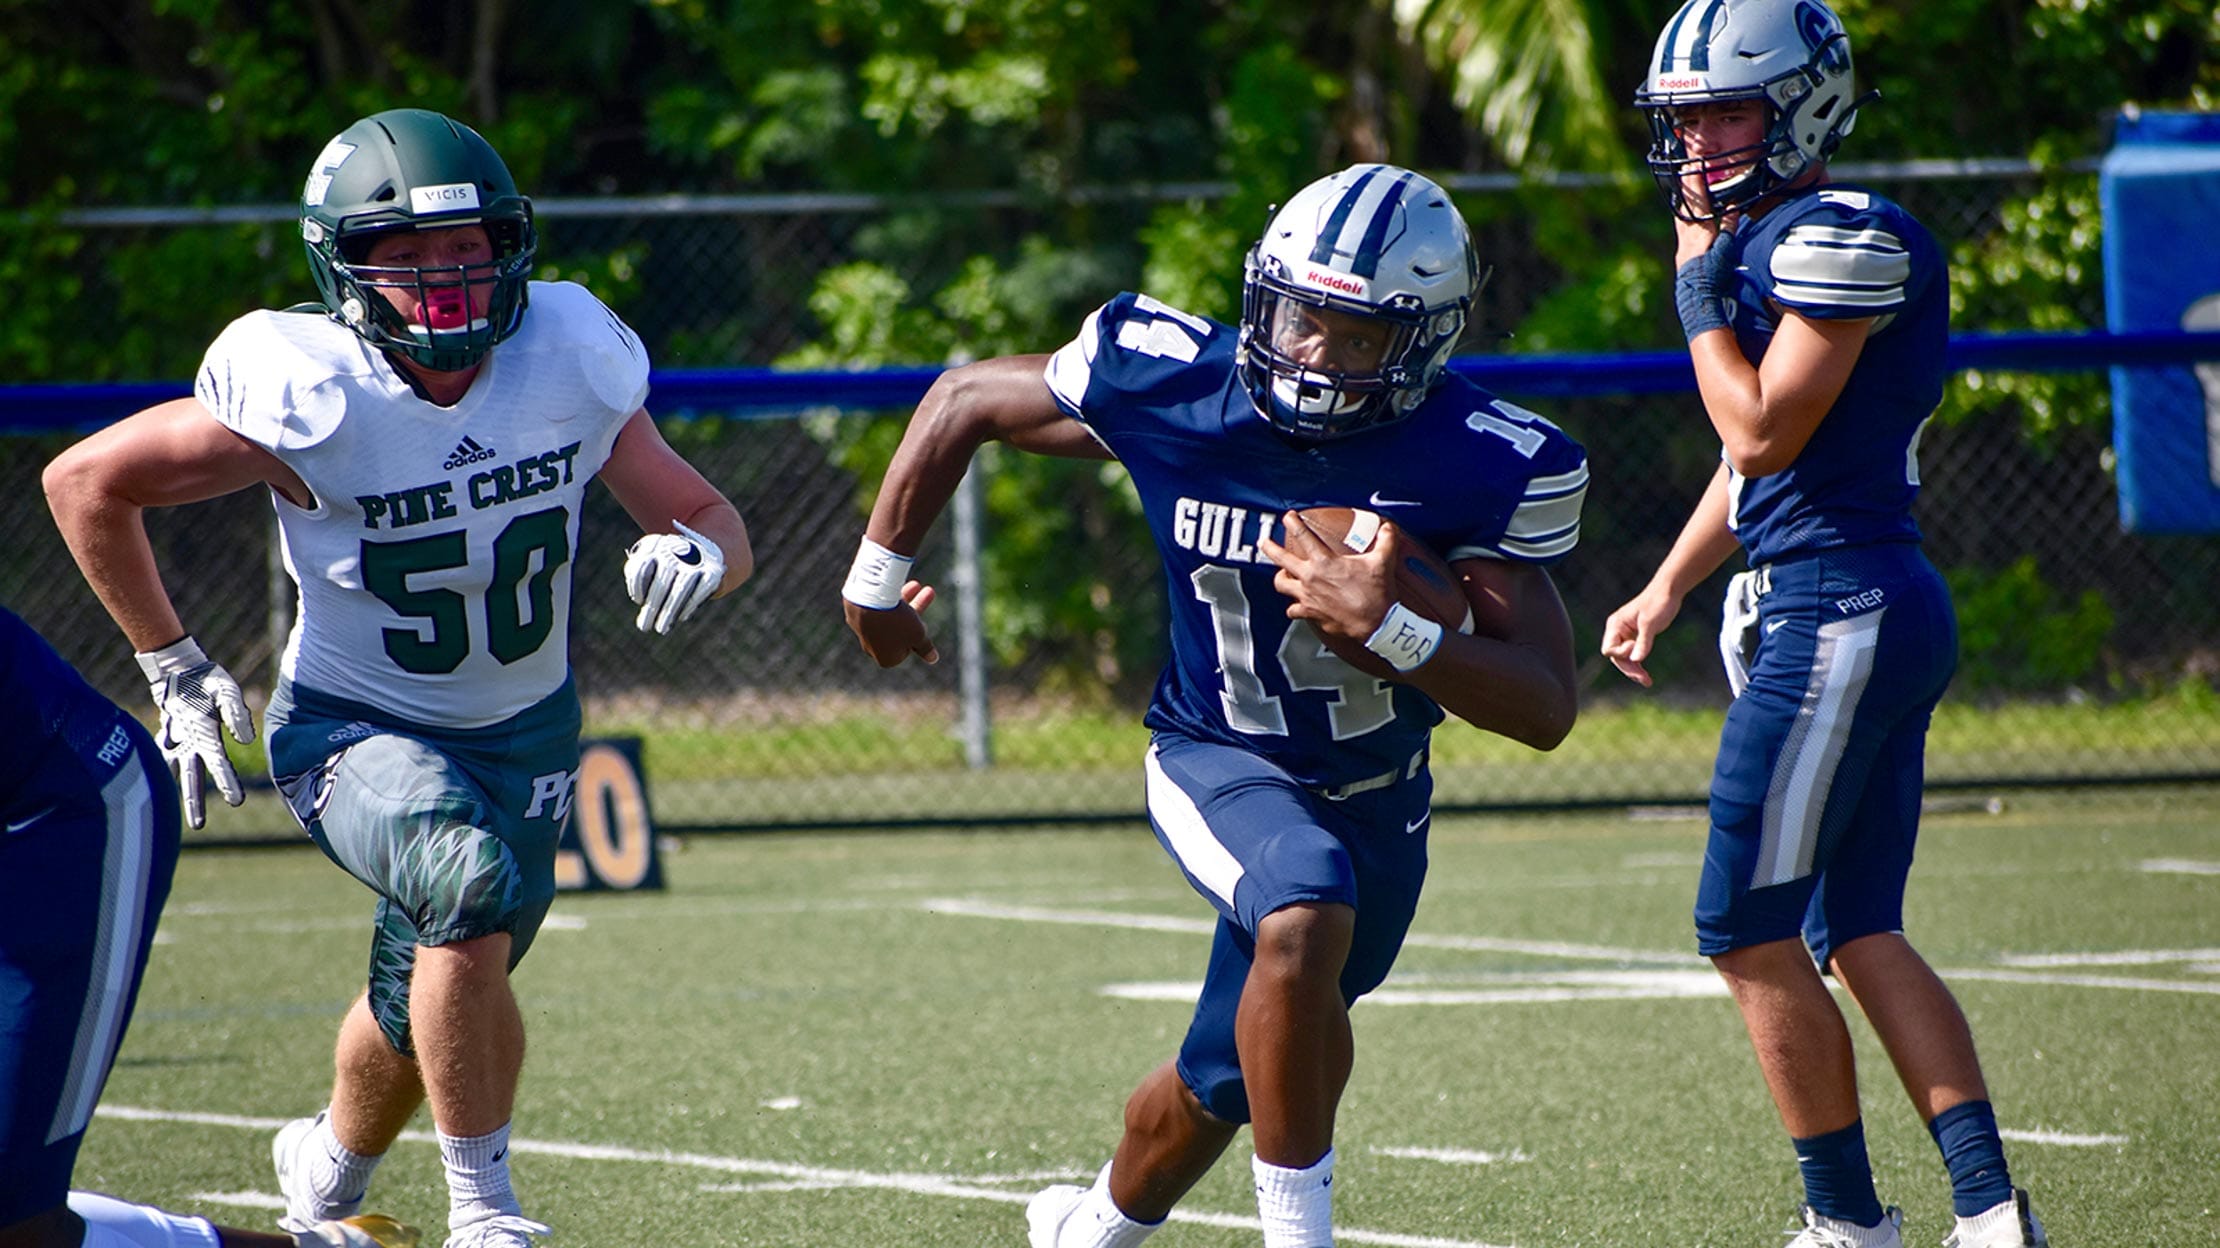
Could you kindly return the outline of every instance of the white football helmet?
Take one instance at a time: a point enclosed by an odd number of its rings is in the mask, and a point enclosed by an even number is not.
[[[1288,434],[1310,439],[1338,437],[1401,418],[1418,406],[1437,379],[1464,329],[1481,279],[1466,222],[1440,186],[1411,170],[1383,164],[1361,164],[1311,183],[1280,208],[1246,259],[1238,360],[1244,381],[1261,415]]]
[[[1854,99],[1850,44],[1840,20],[1821,0],[1686,0],[1656,41],[1646,78],[1634,99],[1648,120],[1653,139],[1647,163],[1674,214],[1688,221],[1713,220],[1781,191],[1815,164],[1829,158],[1854,125],[1857,109],[1878,93]],[[1757,145],[1708,158],[1715,168],[1723,160],[1733,165],[1732,176],[1708,186],[1709,210],[1688,201],[1683,178],[1700,173],[1704,161],[1691,158],[1673,124],[1677,108],[1730,100],[1759,100],[1768,110],[1767,136]]]

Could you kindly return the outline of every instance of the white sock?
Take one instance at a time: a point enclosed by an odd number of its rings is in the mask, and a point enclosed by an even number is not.
[[[1072,1215],[1066,1222],[1059,1237],[1058,1248],[1135,1248],[1163,1223],[1142,1223],[1131,1218],[1118,1208],[1109,1193],[1110,1163],[1106,1163]]]
[[[66,1204],[87,1224],[82,1248],[220,1248],[220,1240],[214,1226],[203,1218],[178,1216],[147,1206],[136,1205],[97,1193],[70,1191]]]
[[[1251,1158],[1265,1248],[1330,1248],[1334,1243],[1331,1213],[1331,1187],[1335,1155],[1330,1146],[1324,1156],[1307,1168],[1293,1169],[1272,1165],[1259,1157]]]
[[[2018,1194],[2013,1196],[1976,1215],[1956,1218],[1956,1231],[1961,1240],[1976,1241],[1993,1231],[2007,1227],[2017,1229],[2019,1225]]]
[[[509,1124],[504,1124],[489,1134],[473,1137],[456,1137],[438,1131],[438,1139],[450,1196],[450,1227],[460,1227],[496,1216],[521,1214],[521,1207],[512,1190],[508,1162]]]
[[[361,1201],[365,1196],[373,1172],[382,1160],[383,1154],[367,1156],[353,1153],[336,1137],[328,1108],[318,1115],[303,1152],[309,1171],[307,1176],[311,1190],[330,1204],[345,1205]]]

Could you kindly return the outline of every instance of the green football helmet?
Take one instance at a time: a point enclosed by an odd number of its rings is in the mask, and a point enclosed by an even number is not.
[[[373,347],[405,357],[426,369],[445,372],[468,368],[520,328],[537,244],[533,210],[495,150],[473,129],[438,113],[419,109],[394,109],[360,119],[329,142],[313,164],[302,192],[300,222],[310,267],[327,311]],[[378,236],[395,232],[482,224],[496,256],[487,265],[383,269],[363,263]],[[412,291],[429,314],[430,326],[410,325],[375,290],[381,287]],[[486,316],[473,317],[465,288],[489,283],[493,286]]]

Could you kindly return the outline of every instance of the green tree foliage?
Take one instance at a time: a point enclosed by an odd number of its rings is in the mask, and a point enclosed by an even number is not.
[[[310,154],[353,117],[405,103],[451,111],[481,127],[535,196],[784,190],[885,196],[894,207],[855,236],[836,268],[761,247],[756,278],[808,289],[811,320],[781,364],[823,366],[925,365],[1058,346],[1096,302],[1127,286],[1221,319],[1237,311],[1241,255],[1275,202],[1312,177],[1355,160],[1388,159],[1440,173],[1586,171],[1607,176],[1576,194],[1540,183],[1518,196],[1463,197],[1491,246],[1543,259],[1488,315],[1523,350],[1603,350],[1677,342],[1665,300],[1669,228],[1637,163],[1644,129],[1628,103],[1672,0],[1377,0],[1307,5],[1240,0],[832,0],[774,6],[740,0],[401,0],[85,0],[69,6],[0,0],[0,277],[20,294],[0,330],[0,374],[19,381],[183,377],[231,316],[311,295],[290,221],[252,221],[194,230],[96,228],[69,214],[146,205],[214,207],[291,202]],[[1881,90],[1841,158],[2036,156],[2051,172],[1977,229],[1956,229],[1954,307],[1962,328],[2065,328],[2093,323],[2084,292],[2098,261],[2091,161],[2118,107],[2220,107],[2220,15],[2201,0],[1839,0],[1864,82]],[[1144,540],[1116,473],[1013,455],[991,465],[995,635],[1007,656],[1061,645],[1072,670],[1116,684],[1134,679],[1123,641],[1153,605],[1107,601],[1094,556]],[[2103,388],[2091,378],[1969,376],[1952,389],[1946,417],[2013,409],[2034,436],[2104,418]],[[653,296],[651,272],[688,262],[633,243],[600,255],[549,248],[543,275],[585,279],[622,312]],[[748,301],[739,295],[651,342],[667,362],[751,364]],[[819,421],[827,442],[862,482],[874,482],[900,432],[901,415]],[[1232,191],[1170,198],[1109,194],[1106,187],[1229,186]]]

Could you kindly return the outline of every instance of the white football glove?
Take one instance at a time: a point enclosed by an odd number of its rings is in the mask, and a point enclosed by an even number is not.
[[[718,545],[681,523],[673,522],[678,534],[647,534],[634,543],[627,551],[624,573],[629,597],[642,606],[636,621],[638,629],[667,635],[675,624],[687,619],[719,589],[725,572],[725,561]]]
[[[189,636],[157,651],[134,653],[161,714],[157,745],[176,776],[187,821],[195,830],[205,826],[203,767],[213,779],[227,804],[236,807],[244,801],[244,790],[226,754],[221,731],[225,728],[242,745],[256,738],[252,718],[239,685],[222,666],[208,660],[195,640]]]

